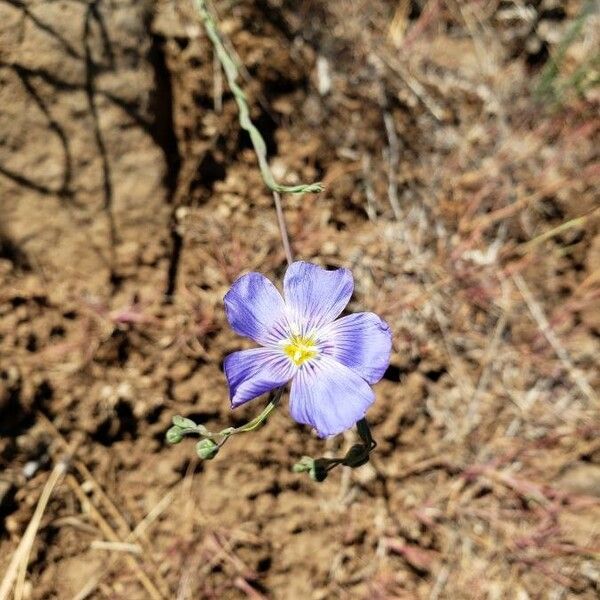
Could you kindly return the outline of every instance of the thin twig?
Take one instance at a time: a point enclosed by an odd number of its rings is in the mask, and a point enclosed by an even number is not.
[[[548,342],[571,377],[584,396],[594,404],[598,404],[598,398],[582,372],[573,363],[567,351],[550,325],[540,305],[535,299],[529,289],[521,274],[516,273],[511,275],[512,279],[526,303],[532,316]]]

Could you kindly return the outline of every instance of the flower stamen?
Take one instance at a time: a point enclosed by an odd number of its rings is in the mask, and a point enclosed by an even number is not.
[[[292,361],[298,367],[310,360],[318,355],[317,347],[313,338],[299,335],[292,335],[288,340],[283,341],[283,351]]]

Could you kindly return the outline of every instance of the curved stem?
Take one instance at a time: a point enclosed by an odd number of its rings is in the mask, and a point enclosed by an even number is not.
[[[269,402],[260,414],[247,423],[237,428],[233,429],[229,435],[253,431],[263,423],[273,411],[276,407],[284,391],[284,386],[271,393],[271,398]]]
[[[222,436],[217,445],[220,449],[224,445],[231,436],[256,430],[269,416],[276,407],[284,392],[285,386],[283,386],[270,393],[270,400],[261,413],[245,424],[236,428],[231,428],[223,430],[215,436]]]
[[[285,254],[288,265],[289,267],[293,261],[293,257],[290,243],[283,211],[281,201],[281,197],[277,191],[273,190],[273,195],[274,201],[280,233]]]
[[[250,119],[250,111],[245,94],[237,82],[238,76],[238,70],[235,62],[230,56],[223,44],[215,23],[207,8],[205,0],[195,0],[195,5],[207,34],[214,47],[217,57],[224,70],[229,87],[238,106],[240,126],[249,133],[258,161],[262,177],[268,188],[275,192],[298,193],[313,193],[322,191],[323,187],[320,182],[311,184],[302,184],[294,186],[285,186],[276,182],[270,168],[267,158],[267,149],[265,141],[259,131]]]
[[[316,459],[306,456],[292,468],[297,472],[308,472],[311,478],[316,481],[321,482],[325,480],[331,470],[340,465],[342,465],[352,468],[357,468],[368,462],[370,457],[370,453],[376,448],[377,444],[372,437],[366,418],[357,421],[357,430],[362,443],[356,444],[349,448],[345,455],[346,456],[333,458],[322,457]]]

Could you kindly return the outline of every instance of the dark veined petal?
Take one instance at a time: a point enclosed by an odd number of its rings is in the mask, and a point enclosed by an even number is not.
[[[224,363],[224,370],[228,382],[232,407],[236,407],[266,392],[281,386],[288,382],[294,375],[295,367],[285,355],[272,348],[256,348],[235,352],[226,357]]]
[[[328,356],[323,355],[298,370],[292,382],[290,397],[290,414],[297,422],[313,426],[321,438],[338,434],[351,427],[365,415],[367,410],[374,400],[374,393],[365,380],[355,372]]]
[[[253,272],[242,276],[235,281],[224,299],[225,309],[230,325],[236,333],[248,337],[261,344],[265,345],[276,342],[287,335],[283,328],[286,322],[285,311],[285,305],[280,293],[270,280],[261,274]]]
[[[284,291],[285,301],[292,323],[304,329],[304,333],[333,321],[340,314],[351,298],[354,286],[351,272],[347,269],[327,270],[315,264],[299,261],[294,263],[287,269],[284,280]]]
[[[390,358],[392,338],[389,326],[375,314],[364,312],[349,315],[341,318],[328,325],[321,333],[324,342],[322,351],[346,366],[366,380],[369,384],[373,384],[380,380],[388,367]]]

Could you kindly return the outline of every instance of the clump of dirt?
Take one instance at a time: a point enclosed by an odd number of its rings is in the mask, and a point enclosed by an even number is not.
[[[173,415],[182,414],[213,427],[239,424],[259,412],[260,400],[231,412],[221,363],[228,353],[248,346],[226,324],[221,298],[239,273],[255,270],[280,280],[286,265],[272,202],[208,39],[188,1],[0,3],[0,104],[0,510],[0,573],[4,574],[55,466],[66,460],[69,470],[52,491],[29,557],[24,593],[28,598],[387,598],[565,597],[596,598],[600,584],[597,564],[600,464],[597,357],[600,349],[600,214],[597,207],[598,90],[588,85],[597,21],[580,2],[490,3],[430,2],[217,2],[215,8],[227,45],[237,52],[254,121],[265,135],[274,174],[287,183],[322,180],[327,190],[318,196],[285,196],[285,213],[295,256],[331,267],[351,267],[356,284],[350,310],[377,312],[394,332],[394,353],[368,417],[379,445],[369,464],[354,471],[337,470],[321,485],[290,471],[300,456],[340,453],[353,442],[353,433],[323,442],[289,419],[284,405],[258,433],[234,438],[212,462],[199,463],[191,442],[168,448],[163,438]]]

